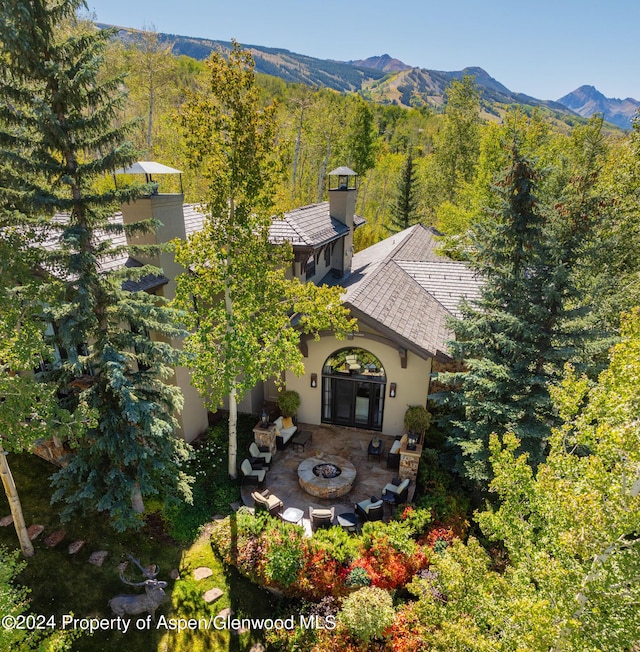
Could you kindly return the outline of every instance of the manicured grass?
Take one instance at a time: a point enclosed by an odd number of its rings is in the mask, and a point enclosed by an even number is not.
[[[31,613],[55,616],[59,624],[63,615],[72,613],[78,618],[108,618],[112,615],[108,606],[109,599],[120,593],[142,593],[141,589],[124,585],[119,579],[117,567],[131,553],[144,565],[155,563],[160,567],[159,579],[168,581],[167,598],[156,613],[169,618],[203,618],[216,615],[224,607],[231,607],[237,616],[272,616],[275,606],[264,592],[236,573],[224,568],[212,552],[206,526],[198,536],[179,542],[167,535],[160,513],[153,514],[143,532],[119,534],[113,531],[104,516],[96,515],[61,525],[57,507],[49,504],[50,490],[47,477],[56,469],[39,458],[27,454],[8,456],[20,496],[27,524],[40,523],[46,528],[34,544],[36,552],[17,579],[19,583],[30,588]],[[135,618],[126,634],[113,630],[82,636],[73,643],[73,650],[80,652],[143,651],[166,650],[172,652],[248,650],[262,636],[259,631],[234,636],[225,631],[205,631],[201,628],[194,631],[173,632],[163,629],[135,630]],[[0,544],[12,549],[19,547],[13,525],[0,529]],[[45,537],[57,528],[67,531],[66,539],[52,550],[44,544]],[[110,554],[101,568],[88,563],[89,554],[98,550],[106,550]],[[210,606],[202,600],[202,593],[213,587],[221,588],[223,596]],[[193,569],[202,565],[210,567],[214,575],[198,583],[193,578]],[[86,540],[84,548],[73,557],[68,554],[67,545],[77,539]],[[9,509],[5,494],[0,492],[0,516],[8,515]],[[142,580],[140,572],[130,564],[127,574],[134,580]],[[180,579],[171,581],[169,574],[172,569],[179,569]]]

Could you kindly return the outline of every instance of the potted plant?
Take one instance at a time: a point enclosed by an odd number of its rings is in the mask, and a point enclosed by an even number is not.
[[[283,417],[293,417],[296,413],[301,401],[300,396],[295,390],[282,390],[279,394],[277,402]]]
[[[429,428],[431,421],[431,416],[424,406],[417,405],[415,406],[409,406],[405,412],[404,421],[405,428],[410,435],[413,434],[417,435],[420,443],[425,432]],[[415,442],[415,438],[408,437],[410,441],[412,438]],[[415,444],[414,442],[413,449],[415,449]]]

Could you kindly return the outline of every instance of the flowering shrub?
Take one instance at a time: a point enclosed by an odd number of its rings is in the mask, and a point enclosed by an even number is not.
[[[394,619],[394,610],[391,596],[384,590],[374,587],[364,587],[347,597],[343,603],[342,609],[339,613],[339,618],[349,631],[351,635],[362,641],[367,642],[374,638],[380,637],[384,630],[392,624]]]

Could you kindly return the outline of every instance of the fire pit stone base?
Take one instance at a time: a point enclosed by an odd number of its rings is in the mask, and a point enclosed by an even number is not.
[[[302,489],[311,495],[322,498],[331,499],[345,495],[351,490],[356,478],[356,470],[353,464],[344,458],[320,453],[316,456],[306,459],[298,467],[299,483]],[[326,468],[333,465],[339,469],[339,473],[333,477],[324,477],[315,473],[314,467]]]

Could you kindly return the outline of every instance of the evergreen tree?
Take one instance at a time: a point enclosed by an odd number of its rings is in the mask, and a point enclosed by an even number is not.
[[[416,211],[417,206],[416,179],[416,173],[411,150],[408,150],[405,161],[397,187],[391,213],[390,223],[384,227],[390,233],[396,233],[408,228],[418,222]]]
[[[449,347],[455,358],[465,362],[466,371],[444,375],[444,381],[460,386],[447,398],[454,415],[452,440],[460,453],[458,469],[473,480],[485,480],[489,477],[487,464],[489,436],[493,433],[515,432],[534,466],[544,459],[546,441],[555,420],[549,393],[549,384],[557,379],[565,362],[576,359],[582,339],[579,318],[581,311],[573,287],[569,267],[563,259],[565,244],[557,241],[557,231],[550,228],[536,197],[537,176],[532,166],[519,152],[518,145],[513,143],[511,167],[497,184],[502,206],[475,227],[472,237],[475,248],[471,264],[484,283],[478,304],[463,306],[463,318],[454,325],[456,340]]]
[[[125,227],[112,219],[115,206],[136,197],[144,188],[96,191],[98,180],[135,160],[136,153],[126,140],[130,125],[114,127],[122,102],[122,79],[102,77],[101,60],[111,34],[77,22],[75,12],[83,6],[81,0],[2,0],[3,57],[6,62],[2,84],[2,134],[3,207],[6,212],[17,208],[29,218],[17,222],[23,232],[33,222],[56,246],[41,264],[40,274],[52,292],[41,318],[55,326],[51,344],[57,346],[61,359],[49,375],[69,410],[85,402],[97,414],[95,426],[71,443],[75,450],[67,465],[54,475],[55,500],[65,500],[63,517],[91,506],[110,515],[117,530],[139,525],[144,497],[158,495],[166,499],[188,495],[188,484],[178,465],[186,454],[185,443],[175,438],[175,411],[182,405],[179,389],[165,383],[177,354],[167,342],[149,337],[150,332],[167,339],[182,334],[175,324],[175,315],[153,294],[125,291],[122,284],[159,271],[149,267],[108,270],[108,262],[128,251],[124,243]],[[140,232],[153,226],[147,222],[127,227],[127,232]]]

